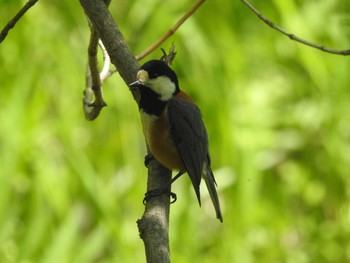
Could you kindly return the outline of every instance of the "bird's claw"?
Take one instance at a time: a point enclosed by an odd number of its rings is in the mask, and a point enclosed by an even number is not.
[[[167,194],[173,199],[170,202],[171,204],[176,202],[177,198],[177,196],[176,194],[172,192],[168,192],[167,190],[159,189],[154,189],[156,190],[152,190],[145,193],[145,196],[143,200],[143,204],[146,205],[146,203],[152,198],[163,194]]]
[[[154,159],[153,155],[149,153],[146,155],[145,154],[144,163],[145,167],[149,168],[148,167],[148,166],[151,160],[152,161]]]

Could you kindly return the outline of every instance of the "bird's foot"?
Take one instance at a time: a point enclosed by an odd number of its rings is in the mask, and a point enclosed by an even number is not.
[[[148,166],[150,162],[151,161],[155,158],[154,157],[151,153],[147,153],[149,154],[145,155],[144,161],[144,165],[148,168]]]
[[[172,199],[170,202],[171,204],[175,202],[176,202],[177,198],[176,194],[172,192],[170,192],[166,189],[160,188],[158,189],[152,190],[145,193],[145,196],[143,200],[143,204],[146,205],[146,204],[151,198],[162,195],[163,194],[169,195]]]

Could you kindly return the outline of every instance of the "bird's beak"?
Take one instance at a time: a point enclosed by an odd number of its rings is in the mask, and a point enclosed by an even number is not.
[[[142,82],[140,80],[136,80],[136,81],[129,84],[129,87],[134,88],[140,85],[142,85]]]

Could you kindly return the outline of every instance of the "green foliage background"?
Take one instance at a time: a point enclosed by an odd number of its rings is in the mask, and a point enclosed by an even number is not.
[[[349,58],[327,54],[296,43],[267,27],[239,1],[226,0],[216,1],[208,1],[162,46],[167,50],[174,41],[179,54],[172,65],[179,75],[181,87],[194,97],[202,110],[210,138],[212,158],[223,208],[224,224],[217,221],[207,193],[203,190],[203,206],[199,207],[187,176],[172,186],[180,199],[171,207],[170,239],[172,262],[269,262],[350,262],[350,89]],[[81,103],[87,57],[86,51],[89,33],[86,20],[78,1],[63,0],[59,1],[41,1],[23,17],[0,47],[0,262],[26,262],[145,262],[144,251],[135,222],[143,213],[142,199],[146,188],[146,170],[143,164],[145,148],[137,107],[117,73],[104,84],[104,93],[108,106],[94,122],[84,120]],[[350,2],[343,0],[272,0],[268,1],[252,1],[266,16],[289,31],[309,40],[340,49],[350,48]],[[113,0],[110,8],[130,47],[137,54],[162,35],[193,5],[194,1]],[[3,27],[26,1],[0,0],[0,22]],[[162,56],[158,50],[143,61]]]

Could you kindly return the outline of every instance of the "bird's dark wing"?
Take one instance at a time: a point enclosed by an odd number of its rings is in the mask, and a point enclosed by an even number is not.
[[[199,202],[200,204],[200,194],[199,189],[203,168],[204,162],[208,162],[208,139],[206,131],[199,108],[195,105],[182,99],[173,98],[168,105],[168,113],[171,132],[174,142],[178,150],[185,167],[189,175],[196,193]]]

